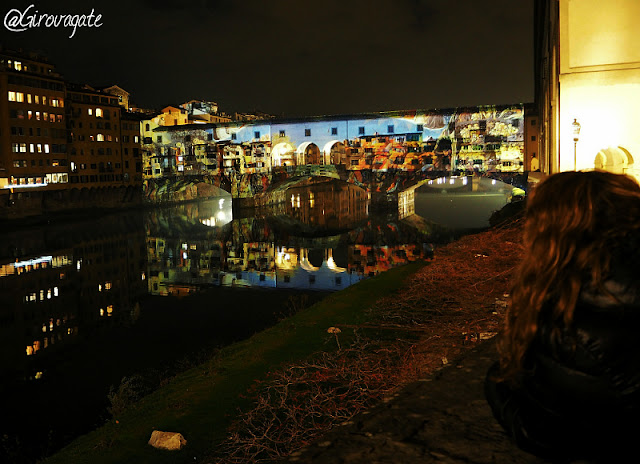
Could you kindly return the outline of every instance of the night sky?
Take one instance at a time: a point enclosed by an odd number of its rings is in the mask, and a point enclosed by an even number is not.
[[[190,1],[168,0],[59,0],[6,0],[0,10],[3,20],[11,9],[22,11],[34,3],[29,13],[67,14],[101,14],[101,28],[79,27],[71,39],[72,27],[41,27],[13,33],[0,26],[0,42],[4,48],[42,51],[68,80],[100,87],[116,84],[130,92],[135,105],[154,108],[195,99],[217,101],[224,112],[258,110],[287,117],[474,105],[533,102],[533,0],[322,0],[194,0]]]

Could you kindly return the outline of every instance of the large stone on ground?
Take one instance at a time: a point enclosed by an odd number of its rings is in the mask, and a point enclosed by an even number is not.
[[[172,450],[179,450],[186,446],[187,442],[185,438],[179,433],[175,432],[166,432],[154,430],[152,433],[148,444],[154,447],[159,449]]]

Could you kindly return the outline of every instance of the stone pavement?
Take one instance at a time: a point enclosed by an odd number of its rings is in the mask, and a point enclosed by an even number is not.
[[[410,384],[389,400],[355,417],[350,421],[332,430],[315,443],[289,457],[287,462],[298,464],[456,463],[475,464],[493,463],[538,464],[546,462],[522,451],[512,444],[494,419],[483,393],[483,384],[486,371],[497,355],[494,340],[483,342],[429,378]]]

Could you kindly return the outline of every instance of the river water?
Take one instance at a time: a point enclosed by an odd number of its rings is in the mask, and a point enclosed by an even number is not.
[[[91,220],[57,220],[55,224],[3,232],[0,243],[0,461],[31,462],[108,420],[108,396],[111,386],[117,386],[123,377],[136,375],[149,391],[163,379],[190,366],[219,347],[247,337],[329,294],[396,266],[431,257],[433,247],[451,240],[465,229],[487,227],[489,215],[508,201],[511,189],[501,184],[469,189],[457,182],[422,186],[415,194],[415,213],[401,220],[394,212],[378,216],[369,213],[368,195],[357,187],[336,181],[313,182],[287,190],[287,202],[263,211],[233,211],[230,196],[176,206],[115,214]]]

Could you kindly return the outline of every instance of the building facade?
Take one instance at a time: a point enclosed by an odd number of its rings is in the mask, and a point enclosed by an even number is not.
[[[540,120],[539,152],[543,171],[549,174],[568,170],[603,169],[614,172],[628,174],[640,180],[640,171],[636,159],[640,154],[640,134],[636,129],[638,117],[635,110],[640,103],[640,30],[635,23],[640,14],[640,3],[635,0],[619,0],[601,8],[596,0],[538,0],[535,4],[536,25],[535,34],[536,99]]]
[[[66,190],[69,179],[65,106],[65,82],[46,59],[33,54],[27,54],[8,51],[0,51],[0,190],[16,193],[16,197],[34,190]]]
[[[72,84],[65,80],[45,58],[33,53],[0,49],[0,217],[15,218],[39,215],[43,213],[76,208],[115,207],[133,199],[142,186],[142,159],[140,125],[141,114],[129,113],[122,105],[121,96],[128,100],[128,93],[117,86],[108,87],[109,93],[84,85]]]

